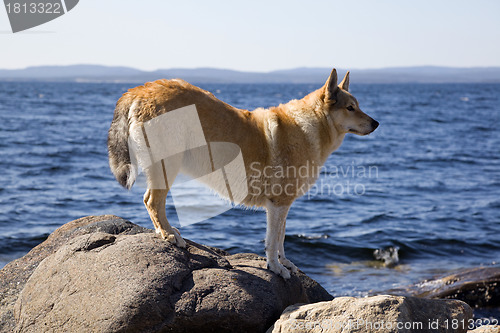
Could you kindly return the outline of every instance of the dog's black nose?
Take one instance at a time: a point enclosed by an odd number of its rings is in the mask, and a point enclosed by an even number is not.
[[[379,125],[379,122],[375,121],[377,120],[372,120],[371,124],[374,131]]]

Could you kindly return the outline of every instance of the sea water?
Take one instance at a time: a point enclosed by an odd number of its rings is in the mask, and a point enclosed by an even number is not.
[[[353,83],[350,88],[365,112],[381,123],[374,133],[364,137],[348,134],[340,148],[330,156],[315,187],[292,205],[287,222],[285,247],[288,258],[335,296],[345,295],[360,296],[401,287],[460,268],[499,265],[500,255],[500,90],[499,84],[431,84],[357,85]],[[109,170],[106,140],[116,101],[128,89],[138,84],[15,82],[0,82],[0,267],[26,253],[62,224],[87,215],[114,214],[146,227],[153,228],[142,202],[143,188],[136,187],[129,192],[120,187]],[[183,236],[197,242],[222,248],[232,253],[254,252],[264,256],[265,212],[253,209],[235,208],[202,222],[180,227]],[[206,84],[201,86],[229,104],[246,109],[272,106],[302,97],[321,86],[312,84]],[[206,203],[206,198],[187,189],[177,193],[181,204],[191,205],[194,213]],[[375,259],[374,250],[397,250],[398,261],[389,265]],[[170,196],[166,212],[175,226],[179,224]]]

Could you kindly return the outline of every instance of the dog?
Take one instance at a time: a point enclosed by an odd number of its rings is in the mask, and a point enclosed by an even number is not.
[[[362,111],[357,100],[349,91],[349,71],[338,85],[337,71],[333,69],[325,84],[301,99],[267,109],[259,108],[253,111],[238,109],[219,100],[211,93],[179,79],[153,81],[129,90],[118,100],[108,135],[109,165],[116,179],[125,188],[130,189],[139,174],[130,154],[130,146],[136,139],[135,133],[144,132],[144,124],[160,116],[190,105],[195,105],[203,133],[207,142],[225,142],[237,145],[241,151],[246,178],[238,180],[250,190],[238,203],[250,207],[263,207],[267,214],[267,228],[265,242],[265,250],[267,258],[267,268],[286,279],[290,278],[290,272],[297,272],[297,267],[285,257],[284,244],[286,219],[290,206],[316,182],[321,168],[330,154],[340,146],[346,134],[368,135],[380,124]],[[165,172],[165,164],[160,165],[169,181],[163,188],[148,188],[144,195],[144,203],[156,230],[163,239],[180,247],[186,247],[186,243],[177,229],[172,227],[167,220],[165,207],[167,194],[179,168]],[[178,140],[170,133],[161,133],[168,140]],[[305,174],[294,171],[304,167],[309,169]],[[151,173],[145,172],[147,179],[152,178]],[[269,189],[285,189],[277,192]],[[226,195],[216,188],[221,195]]]

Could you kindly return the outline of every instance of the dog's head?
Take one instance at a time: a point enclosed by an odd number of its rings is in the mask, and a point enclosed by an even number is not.
[[[323,99],[326,110],[330,119],[337,130],[342,133],[351,133],[359,135],[366,135],[371,133],[378,127],[379,123],[366,114],[360,109],[359,104],[355,97],[348,92],[349,84],[349,71],[339,85],[338,81],[336,69],[333,69],[330,76],[323,87],[324,91]]]

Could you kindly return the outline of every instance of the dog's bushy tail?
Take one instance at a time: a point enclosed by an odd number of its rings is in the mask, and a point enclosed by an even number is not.
[[[131,99],[124,96],[117,102],[112,122],[108,134],[108,150],[109,164],[112,172],[119,183],[125,188],[130,189],[134,183],[136,179],[138,171],[136,166],[131,163],[128,141],[129,137],[129,111],[132,105]]]

